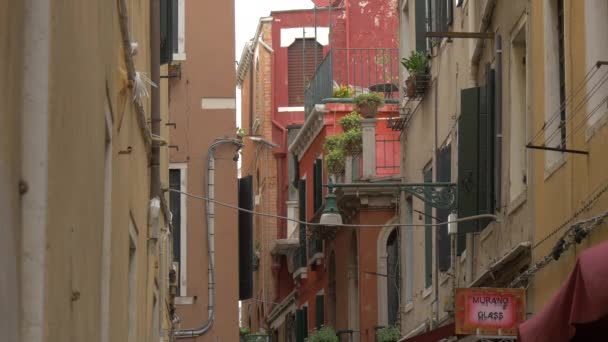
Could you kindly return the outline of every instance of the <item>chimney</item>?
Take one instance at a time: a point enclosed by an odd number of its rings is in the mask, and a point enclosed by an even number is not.
[[[362,170],[362,175],[364,179],[368,179],[373,178],[376,174],[376,142],[375,135],[376,129],[377,119],[373,118],[365,118],[361,119],[362,133],[362,157],[363,161]]]

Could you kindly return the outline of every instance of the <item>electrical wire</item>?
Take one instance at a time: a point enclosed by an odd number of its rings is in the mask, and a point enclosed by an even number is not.
[[[607,217],[608,219],[608,210],[606,212],[584,220],[579,221],[571,225],[569,229],[558,242],[554,248],[543,258],[534,264],[525,271],[519,274],[509,285],[509,288],[518,287],[537,272],[545,267],[550,263],[559,259],[559,257],[573,245],[581,242],[583,238],[588,237],[591,232],[602,224]],[[576,241],[576,237],[573,237],[567,241],[565,239],[569,233],[574,227],[578,227],[585,233],[581,241]]]
[[[608,101],[608,96],[606,96],[596,107],[589,112],[589,114],[584,117],[574,128],[566,137],[567,140],[570,137],[574,137],[575,134],[583,127],[585,123],[587,123],[589,119],[599,111]]]
[[[550,137],[545,138],[545,142],[550,141],[554,138],[556,134],[561,133],[561,128],[565,125],[568,120],[573,120],[574,115],[578,113],[583,107],[583,105],[587,103],[596,92],[600,90],[600,89],[608,80],[608,70],[602,77],[589,91],[585,96],[576,106],[572,111],[565,119],[565,121],[560,123],[556,129],[548,136]]]
[[[604,182],[604,186],[596,188],[595,194],[578,210],[567,220],[533,245],[532,250],[536,249],[539,246],[555,235],[559,232],[582,213],[590,208],[602,195],[608,191],[608,181]]]
[[[391,224],[341,224],[340,227],[367,228],[398,227],[420,227],[422,228],[432,226],[441,226],[452,223],[464,222],[473,220],[484,219],[489,219],[498,220],[498,216],[490,214],[481,214],[455,219],[457,220],[448,221],[440,223],[426,224],[401,224],[397,223]],[[325,224],[301,221],[296,219],[293,219],[283,216],[260,212],[243,208],[227,203],[201,196],[192,194],[174,189],[166,189],[166,191],[175,192],[194,198],[214,203],[218,205],[249,213],[256,215],[277,218],[309,226],[326,226]]]
[[[554,114],[550,116],[548,121],[544,122],[542,127],[529,142],[531,145],[547,127],[557,118],[558,118],[561,111],[565,109],[567,102],[571,100],[575,96],[582,90],[584,85],[592,78],[599,69],[602,66],[597,64],[592,67],[588,71],[585,77],[578,85],[573,94],[572,92],[561,104],[559,108]]]

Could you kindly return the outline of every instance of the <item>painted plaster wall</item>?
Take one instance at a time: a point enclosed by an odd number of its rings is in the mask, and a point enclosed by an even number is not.
[[[21,116],[15,114],[21,112],[21,108],[23,68],[23,22],[24,11],[22,2],[14,3],[7,0],[1,0],[0,5],[0,31],[5,33],[0,38],[0,106],[0,190],[0,215],[3,219],[0,229],[0,268],[3,274],[0,278],[0,302],[5,304],[0,306],[0,329],[8,340],[19,341],[20,315],[14,314],[20,310],[20,288],[21,240],[21,210],[18,185],[21,177],[21,154],[19,150],[21,145]]]
[[[493,42],[485,44],[477,70],[470,65],[475,40],[455,39],[448,43],[444,38],[434,51],[431,63],[432,85],[424,97],[420,106],[411,119],[409,127],[402,135],[402,174],[406,182],[423,182],[423,169],[431,166],[435,171],[434,145],[440,148],[450,143],[452,153],[451,181],[456,182],[458,165],[458,141],[457,120],[460,114],[460,90],[477,85],[485,85],[485,67],[488,63],[494,68],[496,64]],[[515,110],[509,100],[509,63],[511,35],[518,33],[513,29],[525,13],[526,1],[499,2],[494,10],[489,30],[501,34],[503,41],[503,104],[502,108],[503,126],[501,202],[500,215],[505,215],[506,219],[492,224],[481,233],[474,235],[468,244],[466,256],[456,258],[453,263],[457,277],[456,286],[467,286],[484,272],[488,266],[505,255],[518,244],[530,240],[531,222],[529,204],[531,200],[519,202],[509,198],[509,173],[510,113]],[[433,271],[433,284],[439,283],[438,300],[439,313],[436,312],[434,288],[425,289],[424,278],[425,273],[424,258],[424,228],[413,229],[413,235],[413,285],[413,305],[402,304],[402,331],[405,335],[431,318],[440,320],[448,315],[447,309],[454,281],[446,274],[440,273],[437,280]],[[461,7],[454,7],[454,18],[452,27],[457,27],[459,31],[473,32],[479,30],[481,14],[485,5],[469,1]],[[414,49],[415,29],[415,2],[409,1],[402,18],[401,45]],[[413,210],[424,212],[423,201],[413,199]],[[414,212],[412,223],[424,224],[424,217]],[[402,248],[402,261],[406,256],[406,250]],[[402,54],[409,55],[410,51],[401,51]],[[402,247],[409,243],[402,239]],[[435,266],[435,254],[431,263]],[[434,228],[433,237],[435,242],[436,232]],[[512,273],[518,270],[505,270]]]
[[[356,309],[349,305],[349,283],[348,276],[350,265],[350,256],[353,230],[349,228],[342,228],[333,241],[325,240],[323,265],[319,266],[313,271],[309,266],[306,280],[300,280],[298,301],[299,305],[308,305],[309,319],[309,330],[313,330],[315,326],[315,296],[322,291],[325,295],[325,321],[328,322],[328,273],[329,257],[333,251],[336,257],[336,323],[335,329],[342,330],[354,328],[348,321],[349,311],[359,310],[359,340],[364,341],[373,340],[375,336],[375,328],[378,324],[378,316],[377,277],[376,273],[378,264],[377,242],[380,228],[364,228],[356,232],[359,255],[359,266],[357,275],[359,284],[359,305]],[[330,111],[324,117],[324,127],[311,143],[299,162],[300,170],[300,177],[307,179],[307,208],[313,208],[313,185],[311,179],[313,163],[315,159],[323,157],[324,152],[323,147],[326,137],[341,133],[342,129],[338,123],[341,118],[352,111],[352,104],[329,104],[325,107]],[[385,224],[394,216],[394,209],[362,209],[351,223],[370,224]],[[395,107],[388,105],[380,109],[379,118],[385,118],[395,114]],[[377,133],[386,133],[391,132],[386,126],[386,120],[378,120]],[[307,213],[309,219],[314,215],[311,209]],[[328,176],[324,169],[324,178]],[[326,193],[325,187],[323,193],[324,197]]]
[[[272,37],[274,53],[273,82],[274,110],[280,107],[289,107],[288,94],[288,48],[280,46],[281,34],[281,29],[304,27],[314,27],[314,12],[311,10],[295,10],[293,11],[284,11],[270,12],[273,19],[272,26]],[[291,122],[298,122],[303,123],[303,111],[299,112],[276,112],[276,119],[285,126]],[[317,27],[329,27],[329,16],[327,11],[317,11],[316,17]],[[328,46],[324,46],[324,53],[328,51]]]
[[[31,127],[22,127],[20,118],[33,113],[24,113],[22,87],[24,83],[24,55],[34,52],[24,48],[23,33],[27,28],[25,4],[13,3],[1,2],[2,12],[9,35],[1,39],[3,75],[11,82],[2,82],[2,137],[9,139],[2,146],[2,188],[15,190],[3,192],[2,207],[10,212],[5,217],[14,231],[6,231],[10,236],[3,240],[16,249],[1,248],[10,255],[2,260],[8,263],[21,260],[21,235],[15,233],[22,230],[20,218],[23,214],[18,193],[17,179],[33,184],[31,179],[23,178],[24,140],[37,140],[48,147],[48,164],[41,163],[39,174],[49,179],[46,190],[31,185],[21,196],[27,196],[46,191],[49,195],[43,199],[46,212],[38,228],[47,236],[43,251],[46,275],[40,287],[44,299],[41,327],[24,320],[24,313],[35,309],[24,305],[36,294],[27,292],[32,286],[22,287],[22,295],[7,283],[0,292],[13,298],[13,304],[4,306],[13,313],[1,320],[9,325],[4,336],[16,341],[18,328],[29,333],[41,328],[43,341],[99,340],[102,327],[100,304],[102,252],[101,245],[104,222],[104,186],[112,186],[111,242],[112,258],[110,269],[108,330],[113,340],[127,340],[126,298],[128,290],[127,269],[129,244],[128,227],[131,220],[141,229],[135,240],[139,247],[135,255],[140,265],[134,292],[141,294],[133,303],[139,319],[135,328],[138,342],[147,339],[155,328],[151,321],[152,285],[154,257],[147,252],[147,219],[149,176],[147,155],[126,84],[120,36],[116,3],[98,3],[94,5],[51,3],[48,13],[35,12],[53,18],[47,32],[51,40],[48,65],[50,84],[27,90],[36,96],[48,95],[48,112],[39,113],[42,122],[48,118],[48,138],[35,136]],[[148,56],[148,20],[147,3],[135,1],[129,5],[130,14],[132,38],[140,43],[140,53],[135,62],[137,70],[149,73]],[[111,115],[110,130],[112,134],[112,184],[105,183],[106,114]],[[12,276],[3,279],[19,279],[20,266],[13,264]],[[125,156],[117,152],[131,146],[132,151]],[[24,274],[24,282],[33,281]]]
[[[170,121],[176,123],[176,128],[171,130],[170,138],[173,145],[178,145],[180,150],[170,149],[170,162],[188,163],[188,191],[200,195],[205,187],[207,152],[209,146],[216,138],[235,137],[235,109],[202,109],[201,102],[203,98],[216,98],[234,101],[235,72],[234,67],[234,1],[225,1],[217,3],[190,1],[186,3],[185,33],[186,59],[181,65],[183,78],[170,80]],[[213,341],[217,339],[231,341],[238,339],[238,288],[237,215],[233,209],[215,206],[216,288],[215,320],[212,329],[205,335],[192,341]],[[196,298],[193,305],[178,305],[177,314],[181,320],[181,328],[193,328],[201,326],[207,318],[207,282],[207,249],[205,245],[207,234],[205,222],[204,202],[187,198],[188,231],[187,244],[187,296]],[[237,167],[233,159],[235,151],[234,146],[222,146],[215,151],[215,194],[217,200],[228,203],[237,203]]]
[[[605,157],[605,150],[608,145],[608,132],[605,126],[606,110],[601,108],[597,114],[599,125],[591,126],[585,119],[594,107],[590,101],[577,110],[578,104],[588,94],[595,82],[586,83],[581,92],[565,105],[568,118],[566,125],[568,148],[590,151],[587,157],[571,154],[563,154],[563,163],[551,172],[545,169],[546,152],[536,152],[532,155],[534,188],[535,224],[534,236],[536,241],[540,241],[573,215],[583,205],[587,202],[594,192],[606,186],[606,174],[608,167]],[[602,39],[602,21],[597,21],[592,13],[606,9],[605,4],[573,1],[565,1],[566,69],[566,93],[570,94],[584,79],[591,65],[588,60],[601,60],[606,53],[606,45]],[[558,261],[552,263],[535,275],[531,288],[531,304],[533,312],[540,311],[555,293],[573,268],[577,257],[581,251],[607,239],[604,223],[583,242],[563,254]],[[531,4],[531,17],[537,19],[532,22],[531,38],[533,71],[533,77],[537,82],[532,94],[534,98],[532,116],[534,134],[540,130],[545,119],[545,94],[541,91],[545,85],[545,73],[549,67],[545,62],[544,50],[548,48],[543,27],[544,14],[547,10],[547,2],[539,1]],[[533,251],[534,262],[548,254],[564,230],[553,236]],[[590,209],[575,219],[575,221],[605,212],[608,204],[605,194],[592,205]],[[598,99],[605,95],[601,91],[592,97]],[[604,74],[603,66],[597,74]]]

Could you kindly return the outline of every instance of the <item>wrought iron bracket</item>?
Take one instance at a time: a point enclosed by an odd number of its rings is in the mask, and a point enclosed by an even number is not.
[[[424,183],[394,183],[351,183],[347,184],[341,183],[332,183],[324,185],[329,188],[330,192],[334,188],[391,188],[409,193],[414,196],[433,207],[439,209],[445,209],[453,211],[457,210],[457,184],[446,182]]]
[[[453,211],[457,208],[457,185],[452,183],[423,183],[419,184],[404,184],[400,186],[402,190],[411,194],[429,205],[438,209],[445,209]]]

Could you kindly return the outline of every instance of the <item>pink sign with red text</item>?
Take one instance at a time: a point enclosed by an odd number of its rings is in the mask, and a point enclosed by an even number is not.
[[[487,336],[515,336],[517,333],[517,325],[525,319],[525,293],[523,289],[468,288],[456,289],[456,334],[467,334]]]

